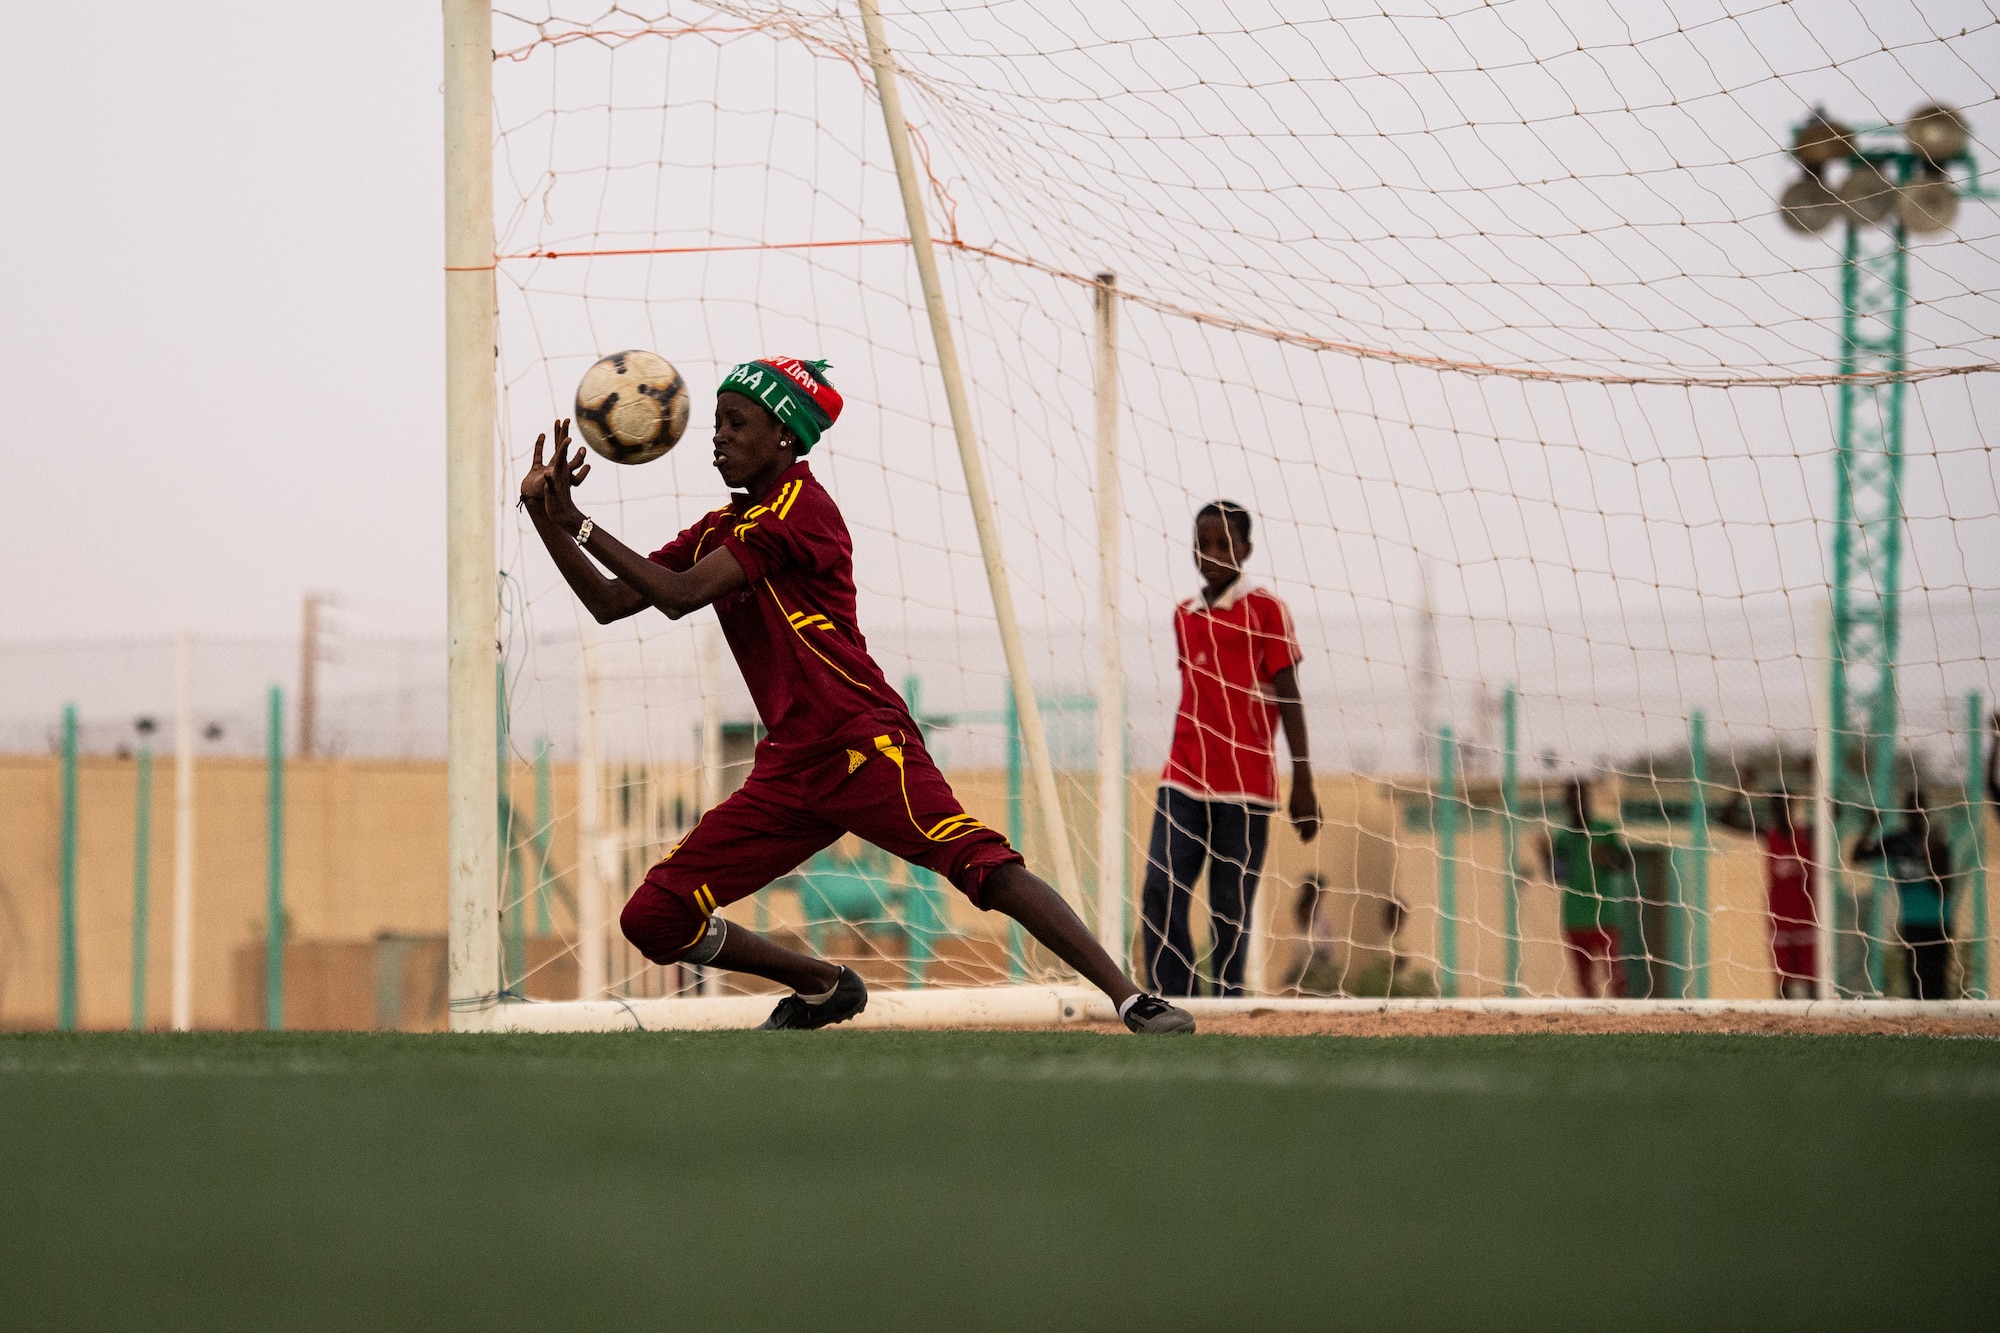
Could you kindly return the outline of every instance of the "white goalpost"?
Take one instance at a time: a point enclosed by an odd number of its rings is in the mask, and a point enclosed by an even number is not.
[[[1095,462],[1097,570],[1096,632],[1098,655],[1095,678],[1097,805],[1098,938],[1116,960],[1128,962],[1126,911],[1126,797],[1125,674],[1120,643],[1123,519],[1118,443],[1117,293],[1114,274],[1100,274],[1094,296],[1096,357],[1094,375],[1096,449]]]
[[[1030,770],[1038,809],[1059,892],[1080,912],[1084,909],[1083,895],[1056,784],[1045,731],[1021,637],[1005,557],[968,402],[955,337],[940,278],[898,86],[894,60],[885,40],[878,0],[859,0],[878,99],[883,117],[952,426]]]
[[[1244,928],[1245,995],[1193,1000],[1195,1010],[1903,1014],[1919,967],[1893,892],[1846,870],[1858,816],[1831,778],[1862,761],[1834,700],[1826,531],[1844,519],[1833,501],[1841,251],[1785,230],[1772,198],[1795,173],[1789,116],[1850,86],[1853,61],[1799,71],[1708,58],[1719,33],[1596,32],[1559,38],[1633,77],[1592,84],[1526,10],[1360,25],[1306,11],[1262,24],[1198,0],[1182,26],[1057,0],[951,0],[914,10],[872,1],[652,0],[604,11],[553,0],[445,0],[451,1028],[462,1031],[752,1026],[773,996],[712,969],[647,964],[618,932],[622,896],[746,771],[763,727],[707,616],[591,625],[505,497],[534,440],[599,355],[644,346],[678,365],[697,398],[690,441],[643,468],[598,461],[579,500],[635,550],[654,549],[721,498],[699,434],[718,374],[748,355],[824,355],[849,407],[811,461],[849,522],[861,626],[969,814],[1008,835],[1139,979],[1161,947],[1219,975],[1216,879],[1142,903],[1154,810],[1183,684],[1220,667],[1177,659],[1173,617],[1194,591],[1193,515],[1212,500],[1240,503],[1254,523],[1246,580],[1286,607],[1324,824],[1310,843],[1247,787],[1215,794],[1269,838]],[[1902,232],[1908,289],[1931,293],[1909,327],[1908,543],[1889,786],[1925,789],[1955,860],[1945,913],[1954,1014],[1989,1002],[1990,902],[1968,711],[1995,693],[1983,644],[2000,606],[1966,553],[2000,541],[2000,505],[1977,425],[2000,406],[2000,279],[1969,209],[1952,233]],[[1048,1025],[1109,1019],[1108,1008],[1007,925],[850,835],[725,915],[868,977],[867,1025]],[[1783,934],[1766,841],[1778,800],[1811,792],[1811,949]],[[1984,106],[1955,37],[1910,55],[1944,97]],[[1578,871],[1573,786],[1612,847]],[[551,813],[530,835],[497,814],[530,781]],[[1693,164],[1660,156],[1662,129],[1715,147]]]
[[[490,0],[444,0],[447,644],[448,648],[448,1004],[452,1031],[481,1031],[494,1010],[500,990],[498,764],[494,739],[498,621],[495,526],[495,327],[492,159],[492,24]]]

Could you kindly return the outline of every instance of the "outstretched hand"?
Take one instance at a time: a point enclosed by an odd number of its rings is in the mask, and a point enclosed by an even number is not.
[[[520,483],[519,498],[522,503],[540,507],[545,499],[551,465],[545,462],[544,454],[548,436],[544,433],[537,436],[530,467]],[[562,432],[562,423],[557,422],[559,440]]]
[[[521,483],[520,493],[523,503],[540,506],[548,519],[559,526],[573,528],[580,525],[584,518],[571,496],[572,489],[586,478],[590,470],[586,451],[578,446],[574,458],[570,456],[569,420],[564,419],[554,422],[554,444],[552,455],[545,460],[548,437],[547,433],[537,436],[531,466]]]

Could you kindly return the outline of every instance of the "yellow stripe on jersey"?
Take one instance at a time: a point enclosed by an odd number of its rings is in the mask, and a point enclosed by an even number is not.
[[[802,486],[802,482],[794,481],[783,486],[768,500],[745,511],[742,517],[747,520],[755,519],[772,512],[782,519],[788,512],[791,505],[796,499]]]
[[[778,517],[782,519],[788,517],[791,508],[802,491],[802,480],[796,480],[789,484],[789,494],[784,497],[777,509]]]
[[[805,637],[791,611],[785,607],[768,578],[761,582],[781,612],[785,614],[789,623],[803,645],[843,679],[867,693],[869,687],[851,677],[816,648]]]
[[[772,514],[781,519],[786,516],[802,489],[802,481],[796,480],[780,487],[770,499],[747,510],[742,516],[743,521],[737,524],[734,529],[735,538],[741,542],[757,525],[757,520],[767,514]]]

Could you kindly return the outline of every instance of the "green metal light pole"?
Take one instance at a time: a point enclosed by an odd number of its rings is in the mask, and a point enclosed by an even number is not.
[[[1708,771],[1705,714],[1696,709],[1688,720],[1691,763],[1690,797],[1691,907],[1690,955],[1688,960],[1692,973],[1692,990],[1695,998],[1709,998],[1710,851],[1711,846],[1707,791]]]
[[[1986,197],[1952,178],[1958,167],[1977,179],[1964,120],[1948,108],[1927,105],[1902,125],[1853,130],[1817,112],[1795,128],[1792,154],[1807,173],[1780,195],[1781,216],[1791,229],[1808,234],[1843,225],[1842,322],[1835,472],[1835,523],[1831,541],[1829,711],[1834,746],[1833,796],[1836,810],[1850,812],[1850,821],[1893,809],[1898,712],[1895,670],[1899,638],[1903,516],[1900,490],[1906,398],[1909,236],[1947,230],[1961,196]],[[1885,887],[1878,877],[1871,901],[1868,956],[1878,956]],[[1872,963],[1867,987],[1880,990],[1879,963]],[[1837,164],[1845,174],[1836,186],[1828,175]]]
[[[147,959],[149,929],[150,847],[152,793],[152,753],[150,745],[142,742],[137,754],[135,805],[135,850],[134,865],[130,1026],[132,1031],[143,1031],[146,1026]],[[141,730],[150,733],[149,721]]]
[[[1973,918],[1971,947],[1966,963],[1966,998],[1991,998],[1988,978],[1990,925],[1987,892],[1984,771],[1985,767],[1982,698],[1975,690],[1965,697],[1967,745],[1964,791],[1968,828],[1965,888],[1971,897]]]
[[[76,915],[78,836],[78,722],[76,706],[67,704],[62,712],[60,776],[61,790],[59,886],[59,935],[58,1028],[65,1032],[74,1030],[77,1020],[77,919]]]
[[[521,984],[526,972],[526,907],[511,792],[511,731],[504,661],[495,661],[496,706],[495,723],[496,760],[496,801],[502,874],[499,910],[502,946],[501,991],[510,995]]]
[[[1434,808],[1438,861],[1440,996],[1448,999],[1457,995],[1457,882],[1458,784],[1456,743],[1453,729],[1448,726],[1440,729],[1438,736],[1439,753],[1438,792]]]
[[[1518,690],[1510,685],[1503,694],[1503,763],[1502,796],[1503,864],[1506,880],[1504,933],[1505,944],[1506,992],[1511,997],[1520,997],[1524,992],[1521,980],[1521,945],[1519,915],[1519,901],[1521,881],[1519,846],[1519,759]]]

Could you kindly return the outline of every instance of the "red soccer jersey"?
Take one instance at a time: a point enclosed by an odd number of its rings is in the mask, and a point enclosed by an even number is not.
[[[891,688],[869,652],[857,623],[851,537],[835,502],[813,476],[809,465],[801,460],[788,469],[767,497],[755,505],[743,497],[706,515],[648,558],[682,572],[719,547],[730,550],[743,568],[749,585],[713,604],[725,636],[742,673],[767,734],[757,747],[758,770],[779,773],[828,753],[899,729],[913,736],[919,731],[900,695]]]
[[[1812,830],[1795,828],[1789,831],[1773,827],[1766,833],[1767,875],[1770,914],[1782,928],[1789,923],[1811,923],[1815,917],[1813,898],[1813,874],[1814,836]]]
[[[1173,741],[1162,782],[1202,799],[1236,801],[1274,807],[1278,797],[1274,737],[1277,707],[1269,686],[1276,673],[1297,663],[1301,658],[1287,607],[1268,590],[1248,588],[1241,577],[1210,606],[1199,594],[1176,607],[1174,628],[1182,688]]]

